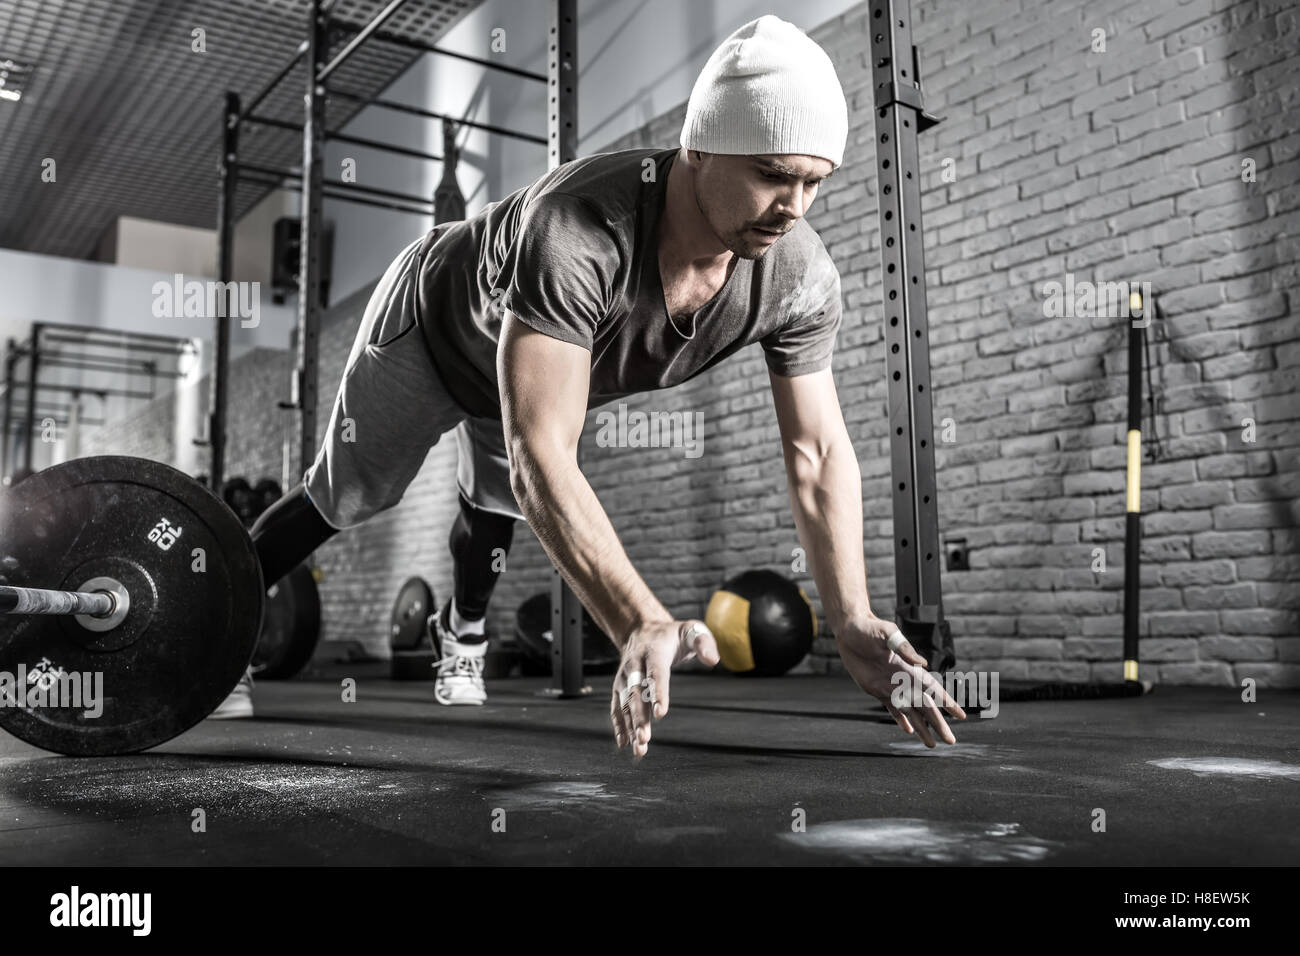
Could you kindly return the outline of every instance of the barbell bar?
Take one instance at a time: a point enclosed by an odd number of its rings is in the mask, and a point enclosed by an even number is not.
[[[117,609],[118,604],[112,593],[105,591],[59,591],[46,589],[0,586],[0,612],[12,614],[83,615],[106,619],[111,617]]]
[[[76,591],[61,591],[39,588],[25,588],[0,585],[0,614],[37,614],[73,616],[87,630],[97,632],[109,631],[122,623],[130,609],[130,594],[122,583],[110,577],[96,577],[84,582]]]

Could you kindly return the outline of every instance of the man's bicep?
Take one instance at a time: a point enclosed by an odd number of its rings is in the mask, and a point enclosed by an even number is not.
[[[590,352],[581,345],[561,340],[532,328],[507,311],[504,317],[497,352],[497,370],[504,429],[508,447],[523,443],[525,447],[561,449],[575,454],[586,415],[590,377]]]

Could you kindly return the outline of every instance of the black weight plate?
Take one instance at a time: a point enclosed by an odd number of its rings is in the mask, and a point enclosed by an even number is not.
[[[221,494],[222,499],[234,510],[238,511],[240,504],[251,492],[250,484],[245,477],[234,477],[225,481],[222,487]]]
[[[255,517],[259,517],[283,496],[281,485],[275,479],[267,478],[259,481],[252,489],[252,496],[255,503]]]
[[[523,658],[525,676],[549,675],[552,671],[551,658],[553,641],[550,592],[540,592],[523,602],[517,610],[514,633]],[[584,609],[583,616],[583,668],[585,673],[596,675],[614,673],[620,661],[620,652]]]
[[[436,680],[438,655],[430,649],[429,650],[393,651],[390,663],[390,678],[395,681],[431,681]]]
[[[240,519],[246,528],[251,526],[256,508],[256,497],[247,479],[239,476],[228,480],[223,484],[221,497]]]
[[[311,658],[318,643],[321,620],[321,607],[317,584],[311,568],[304,564],[295,568],[284,578],[268,589],[261,633],[251,661],[252,674],[263,679],[288,679],[296,675]]]
[[[76,460],[48,468],[0,496],[0,561],[6,584],[74,591],[94,576],[116,577],[130,588],[131,608],[123,623],[111,631],[93,633],[68,616],[0,616],[0,672],[41,669],[84,679],[102,675],[101,714],[88,716],[86,707],[0,706],[0,726],[22,740],[52,751],[85,756],[134,753],[167,741],[204,719],[234,688],[250,659],[262,616],[262,575],[250,538],[227,507],[208,490],[172,467],[144,459],[104,456]]]
[[[433,591],[424,579],[417,576],[408,579],[402,586],[395,601],[390,621],[390,645],[393,650],[414,650],[429,642],[427,638],[426,619],[435,611]]]

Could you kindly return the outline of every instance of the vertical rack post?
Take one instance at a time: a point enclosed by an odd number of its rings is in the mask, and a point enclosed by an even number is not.
[[[238,145],[240,118],[240,100],[236,93],[226,92],[223,113],[223,142],[219,176],[221,186],[218,202],[218,279],[225,296],[215,318],[213,367],[211,376],[209,422],[208,431],[210,451],[210,487],[219,495],[224,479],[229,370],[230,334],[230,318],[234,311],[229,296],[229,284],[233,278],[233,247],[236,194],[238,183]]]
[[[1126,477],[1126,520],[1123,637],[1123,678],[1125,682],[1139,682],[1139,664],[1142,514],[1141,510],[1142,418],[1143,347],[1152,303],[1143,301],[1140,293],[1131,293],[1128,338],[1127,462]]]
[[[326,92],[321,74],[328,45],[328,20],[322,0],[311,0],[308,30],[307,71],[301,181],[299,286],[296,364],[291,402],[299,416],[299,474],[312,464],[316,455],[319,370],[319,338],[323,305],[322,286],[324,161]]]
[[[10,452],[12,437],[13,390],[15,386],[15,377],[16,365],[19,355],[17,343],[14,338],[9,338],[6,343],[5,372],[4,382],[5,390],[3,420],[3,429],[0,433],[0,479],[8,478],[9,472]]]
[[[868,19],[874,100],[889,413],[898,625],[918,652],[928,659],[931,670],[946,670],[955,664],[949,627],[942,609],[938,525],[918,142],[918,134],[940,122],[924,111],[918,72],[919,58],[912,42],[909,0],[868,0]]]
[[[577,157],[578,80],[577,57],[577,0],[551,0],[547,43],[548,56],[547,111],[548,170],[553,170]],[[563,698],[580,697],[592,689],[584,683],[583,664],[583,606],[558,570],[552,568],[552,682],[548,693]]]
[[[34,469],[33,465],[34,439],[36,427],[36,405],[38,385],[38,370],[40,362],[40,341],[42,333],[42,325],[35,322],[32,326],[30,349],[28,353],[28,377],[24,419],[24,427],[21,433],[23,451],[21,468],[24,476],[32,474]]]

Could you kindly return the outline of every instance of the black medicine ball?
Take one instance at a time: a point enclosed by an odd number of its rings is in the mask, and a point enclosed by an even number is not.
[[[731,672],[767,676],[781,675],[797,664],[810,652],[818,627],[816,616],[807,597],[798,585],[778,573],[765,570],[750,570],[733,577],[713,594],[706,611],[705,620],[716,640],[723,665]]]

